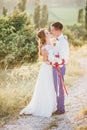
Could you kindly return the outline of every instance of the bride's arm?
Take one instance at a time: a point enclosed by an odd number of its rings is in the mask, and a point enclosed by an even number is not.
[[[50,65],[50,62],[48,60],[48,51],[45,49],[44,49],[41,51],[43,60],[45,63]]]

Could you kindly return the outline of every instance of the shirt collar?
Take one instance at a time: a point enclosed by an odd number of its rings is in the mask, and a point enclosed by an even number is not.
[[[58,39],[56,40],[60,40],[63,36],[63,34],[62,34],[56,38]]]

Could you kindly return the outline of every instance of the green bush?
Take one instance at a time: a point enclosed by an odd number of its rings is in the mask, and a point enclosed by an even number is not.
[[[63,32],[65,36],[66,35],[69,41],[73,41],[74,37],[73,31],[72,33],[71,30],[67,27],[66,26]]]
[[[0,65],[3,67],[9,67],[17,64],[21,64],[25,62],[33,62],[37,60],[38,55],[37,46],[37,42],[36,33],[34,27],[34,25],[32,25],[28,14],[25,12],[17,12],[12,15],[5,17],[0,17]]]
[[[84,42],[78,39],[76,39],[72,41],[72,44],[75,46],[81,46],[85,43]]]
[[[74,46],[81,46],[87,43],[87,33],[85,29],[82,25],[74,25],[72,26],[66,26],[64,30],[64,34],[67,35],[70,45],[71,44]]]
[[[71,31],[72,32],[74,33],[74,37],[78,38],[76,39],[80,38],[84,39],[84,38],[87,33],[87,32],[84,27],[85,26],[77,24],[76,26],[76,24],[72,26],[68,26],[68,27]]]

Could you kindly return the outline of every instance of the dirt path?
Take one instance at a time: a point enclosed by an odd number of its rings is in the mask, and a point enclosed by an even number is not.
[[[23,117],[19,117],[19,119],[18,120],[11,123],[11,122],[7,124],[2,128],[0,130],[76,130],[80,127],[84,127],[85,129],[83,130],[87,130],[87,115],[83,116],[84,109],[86,108],[86,112],[87,110],[87,58],[83,58],[79,60],[81,68],[84,72],[84,74],[83,76],[79,78],[78,84],[74,85],[76,86],[73,85],[72,89],[69,90],[69,96],[65,98],[67,99],[65,100],[66,108],[66,113],[62,115],[53,116],[49,118],[37,117],[29,116]]]

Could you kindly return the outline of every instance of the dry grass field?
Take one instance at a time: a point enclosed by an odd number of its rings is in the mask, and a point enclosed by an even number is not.
[[[32,96],[34,89],[35,84],[37,77],[41,64],[41,60],[39,59],[37,63],[31,64],[25,64],[18,68],[15,67],[14,69],[2,70],[0,70],[0,124],[1,126],[6,123],[7,120],[12,117],[16,117],[17,115],[24,106],[28,104]],[[76,83],[78,79],[78,76],[82,75],[83,73],[80,69],[78,60],[82,57],[86,57],[87,55],[86,50],[87,52],[87,46],[85,46],[81,48],[75,48],[71,47],[70,53],[69,62],[67,66],[67,70],[65,78],[65,83],[68,88],[71,87],[72,87],[73,83]],[[87,110],[85,110],[84,113],[87,113]],[[81,130],[83,130],[82,128]]]

